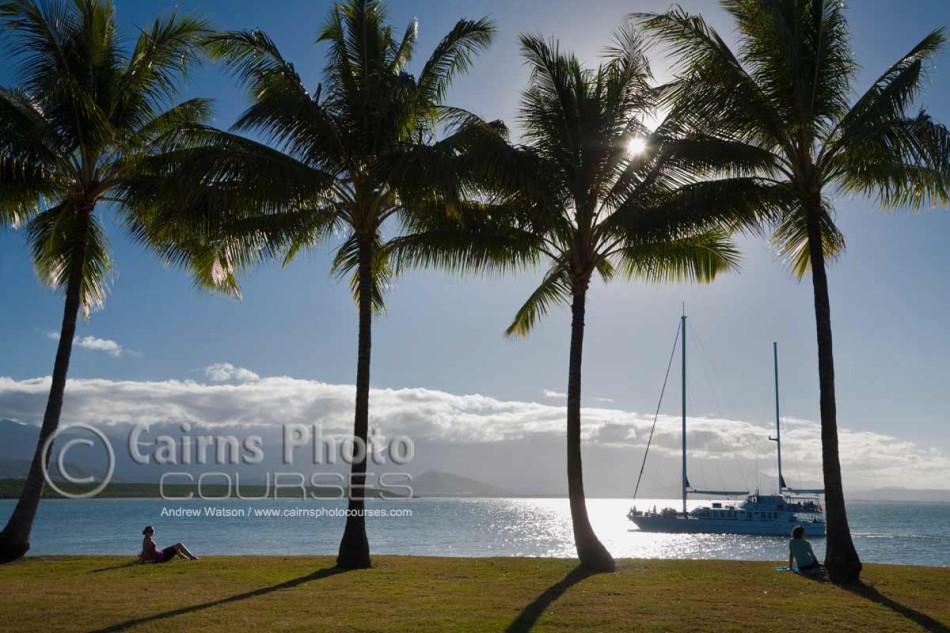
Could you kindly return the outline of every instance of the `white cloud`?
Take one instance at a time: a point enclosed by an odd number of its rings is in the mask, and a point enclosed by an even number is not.
[[[100,338],[92,336],[87,336],[83,337],[76,337],[74,340],[74,346],[93,351],[103,352],[116,358],[135,353],[122,346],[113,340]],[[60,340],[60,334],[56,332],[48,332],[47,337],[53,340]]]
[[[252,382],[260,380],[260,376],[254,372],[245,368],[237,367],[230,363],[216,363],[203,368],[204,373],[208,379],[214,382],[228,382],[232,381],[239,382]]]
[[[75,379],[68,382],[65,405],[69,421],[111,425],[137,423],[256,427],[276,434],[280,423],[320,424],[325,433],[348,433],[352,426],[354,387],[285,377],[267,377],[234,384],[203,384],[192,381],[117,381],[101,379]],[[420,388],[371,390],[371,424],[386,436],[402,435],[480,462],[486,474],[505,466],[500,455],[519,446],[519,477],[528,469],[552,468],[560,473],[558,443],[564,441],[564,405],[499,400],[485,395],[460,395]],[[920,445],[886,434],[840,428],[840,453],[846,486],[859,490],[886,486],[946,489],[950,478],[950,457],[935,448]],[[747,483],[753,471],[774,479],[774,444],[768,441],[770,426],[722,418],[696,417],[689,419],[690,477],[694,484]],[[592,407],[583,409],[583,436],[587,450],[600,451],[597,458],[585,461],[585,473],[595,481],[608,471],[624,490],[636,473],[653,421],[652,414]],[[820,482],[820,426],[815,422],[790,418],[783,421],[783,457],[786,479],[798,486]],[[0,417],[39,424],[50,383],[49,377],[21,380],[0,377]],[[656,468],[675,468],[680,448],[679,417],[661,414],[652,442],[650,462]],[[241,369],[229,366],[211,375],[240,376]],[[551,445],[553,458],[546,458],[538,451]],[[654,476],[676,482],[671,473]]]
[[[567,398],[567,393],[557,391],[548,389],[543,389],[542,392],[543,397],[547,398],[556,399],[563,399]],[[592,399],[597,402],[604,403],[611,403],[615,400],[611,398],[602,397],[596,397]]]

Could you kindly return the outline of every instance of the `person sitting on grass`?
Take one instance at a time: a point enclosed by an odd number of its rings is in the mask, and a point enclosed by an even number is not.
[[[803,525],[798,525],[793,528],[789,545],[789,555],[788,570],[793,571],[793,562],[797,562],[798,568],[798,572],[809,575],[820,575],[824,573],[823,567],[820,565],[809,541],[805,540],[806,532]]]
[[[183,559],[198,560],[198,557],[194,555],[181,543],[176,543],[159,551],[155,543],[152,539],[154,532],[153,526],[147,526],[142,532],[144,536],[142,550],[139,558],[139,562],[144,563],[160,563],[167,562],[173,559],[177,556]]]

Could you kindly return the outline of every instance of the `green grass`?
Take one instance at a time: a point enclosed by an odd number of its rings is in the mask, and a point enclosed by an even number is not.
[[[896,631],[947,631],[950,620],[950,569],[868,564],[864,576],[869,586],[857,592],[775,571],[771,562],[620,560],[617,573],[589,576],[576,572],[572,561],[557,559],[467,559],[376,556],[373,569],[336,573],[329,557],[209,557],[197,562],[175,561],[161,565],[130,565],[124,556],[33,557],[0,567],[0,629],[23,631],[128,630],[141,631],[196,630],[225,631],[537,631]]]

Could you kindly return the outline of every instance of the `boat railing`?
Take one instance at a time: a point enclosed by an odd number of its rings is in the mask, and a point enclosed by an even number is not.
[[[686,491],[690,494],[701,494],[717,496],[744,496],[749,494],[748,490],[739,491],[721,490],[702,490],[690,488]]]
[[[649,517],[672,518],[680,515],[680,512],[673,508],[667,507],[659,510],[654,506],[652,510],[640,510],[635,506],[630,509],[628,516],[629,518],[640,517]]]

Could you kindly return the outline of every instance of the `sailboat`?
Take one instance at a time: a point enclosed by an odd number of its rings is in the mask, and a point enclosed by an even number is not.
[[[768,439],[776,442],[778,465],[778,490],[776,494],[760,494],[759,490],[752,491],[701,490],[691,487],[687,475],[686,345],[686,314],[680,322],[682,373],[682,512],[672,508],[640,510],[633,506],[627,516],[641,531],[667,533],[697,533],[787,536],[795,525],[804,525],[810,537],[824,537],[825,528],[819,496],[824,491],[819,489],[793,489],[787,486],[782,474],[777,343],[773,343],[775,382],[775,413],[776,435]],[[689,494],[730,497],[744,496],[744,500],[736,502],[716,502],[687,511],[687,498]]]

